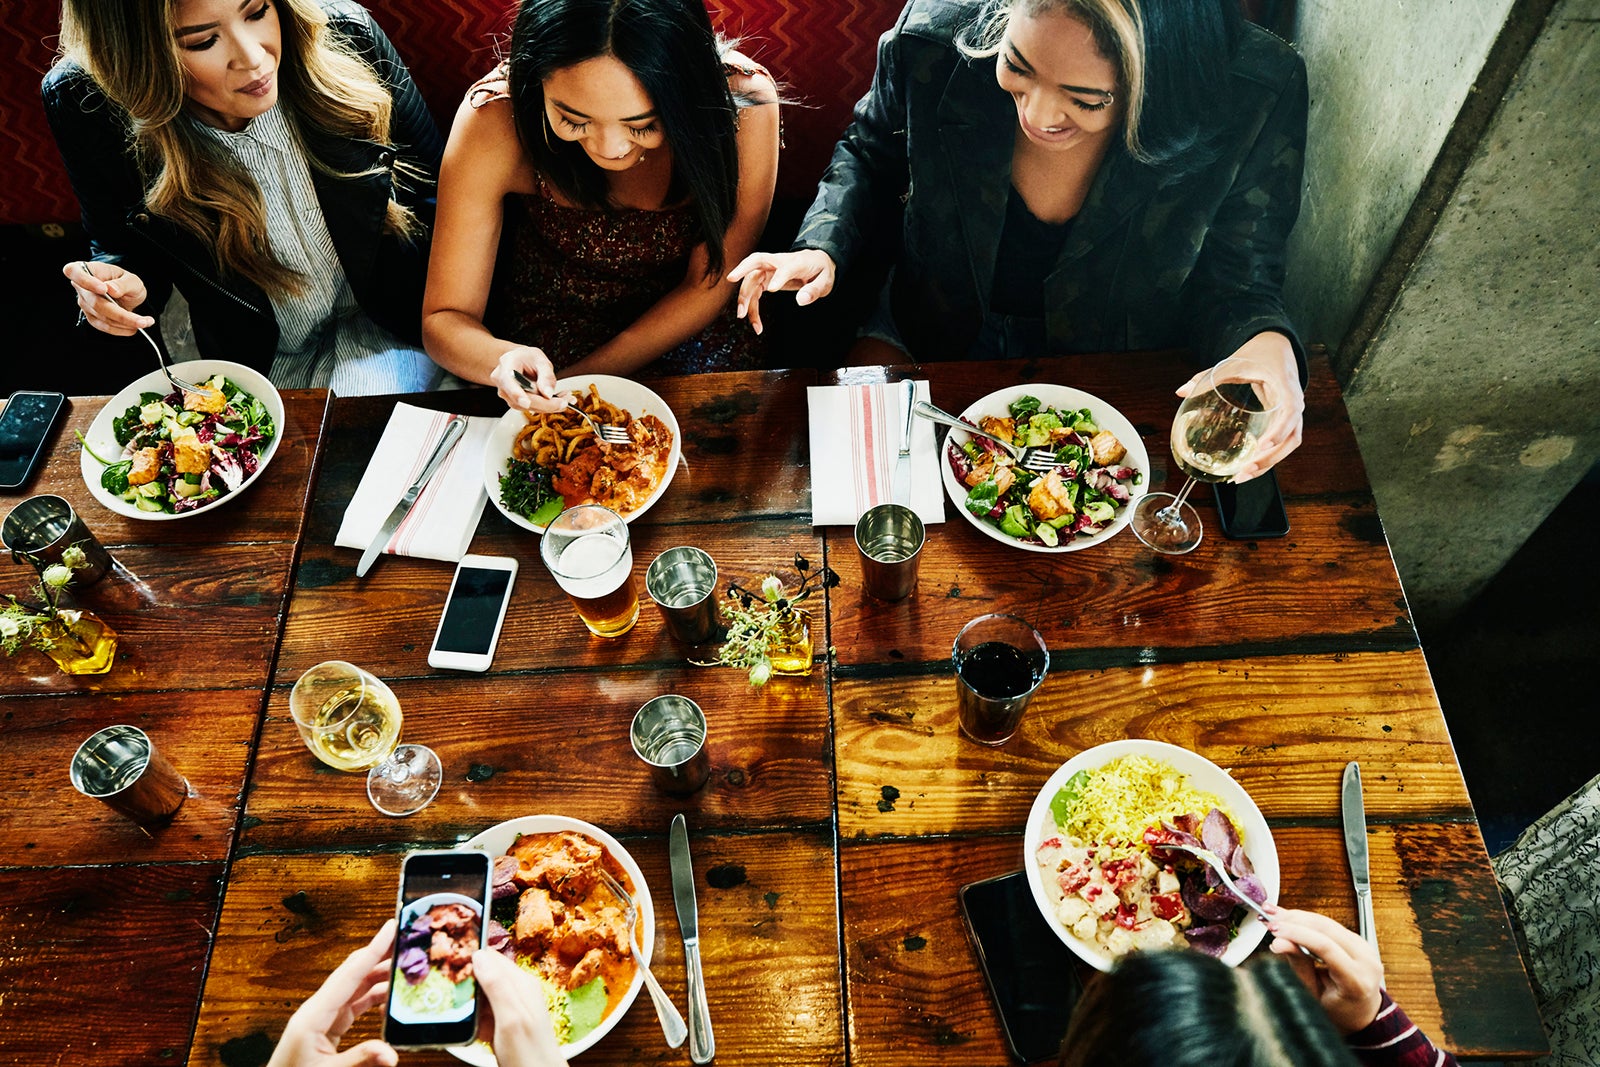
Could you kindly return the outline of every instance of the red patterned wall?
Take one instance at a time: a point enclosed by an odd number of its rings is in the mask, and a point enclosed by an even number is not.
[[[40,83],[54,56],[59,19],[59,5],[48,0],[7,0],[0,21],[0,223],[35,223],[77,220],[78,208],[44,115],[39,93]]]

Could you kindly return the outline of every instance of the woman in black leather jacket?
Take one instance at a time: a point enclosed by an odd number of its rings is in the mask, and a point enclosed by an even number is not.
[[[200,354],[242,362],[268,373],[280,387],[331,385],[342,393],[406,391],[434,385],[441,373],[420,351],[420,310],[441,142],[436,126],[394,48],[361,5],[343,0],[65,0],[61,58],[45,77],[41,94],[92,241],[93,262],[65,265],[87,323],[119,337],[153,325],[175,284],[187,300]]]
[[[1253,478],[1299,444],[1304,358],[1281,302],[1285,242],[1298,212],[1307,102],[1304,65],[1290,46],[1240,19],[1237,0],[910,0],[897,24],[880,41],[876,79],[841,141],[790,253],[748,256],[728,277],[741,282],[739,309],[758,324],[761,293],[794,288],[802,306],[827,295],[836,277],[875,253],[893,262],[891,283],[852,360],[874,362],[1000,357],[1186,347],[1208,363],[1226,359],[1224,380],[1253,381],[1275,396],[1280,414],[1238,479]]]

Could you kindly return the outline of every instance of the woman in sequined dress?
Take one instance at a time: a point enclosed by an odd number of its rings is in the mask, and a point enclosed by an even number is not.
[[[719,44],[701,0],[540,0],[523,4],[515,25],[509,61],[470,92],[454,120],[443,163],[434,246],[424,305],[424,336],[429,353],[447,370],[472,381],[495,384],[513,407],[554,409],[555,372],[633,374],[644,368],[673,373],[758,366],[755,335],[732,312],[733,287],[722,275],[753,248],[771,206],[778,154],[777,92],[767,72]],[[517,386],[514,370],[534,381],[532,393]]]

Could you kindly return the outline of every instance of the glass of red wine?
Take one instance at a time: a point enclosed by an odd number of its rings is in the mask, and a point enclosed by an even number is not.
[[[1009,614],[987,614],[969,621],[954,641],[952,656],[958,683],[958,719],[961,732],[973,741],[992,746],[1004,745],[1016,732],[1028,703],[1046,676],[1050,657],[1043,637],[1025,620]]]

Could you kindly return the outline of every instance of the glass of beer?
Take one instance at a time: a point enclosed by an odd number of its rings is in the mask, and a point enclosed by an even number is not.
[[[633,558],[627,525],[619,515],[604,506],[588,504],[568,508],[547,526],[541,538],[541,557],[589,630],[599,637],[617,637],[631,630],[639,616],[639,604],[632,576]]]
[[[323,764],[341,771],[368,771],[368,795],[375,808],[388,815],[408,815],[426,806],[435,796],[442,781],[442,765],[433,750],[418,744],[398,745],[403,715],[398,701],[386,684],[365,670],[344,661],[328,661],[311,668],[298,679],[290,694],[291,714],[307,747]]]

